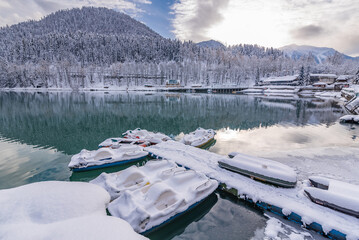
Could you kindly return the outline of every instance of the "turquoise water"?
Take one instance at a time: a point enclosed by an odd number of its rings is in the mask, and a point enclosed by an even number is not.
[[[262,156],[269,156],[296,168],[303,180],[308,174],[321,173],[336,174],[353,182],[359,182],[359,178],[350,165],[334,172],[343,161],[351,161],[354,166],[358,162],[349,157],[350,149],[358,144],[358,128],[354,125],[339,124],[337,120],[344,112],[337,102],[323,99],[290,97],[260,97],[240,95],[194,94],[105,93],[101,92],[78,93],[72,92],[0,92],[0,189],[10,188],[33,182],[50,180],[77,181],[87,181],[97,176],[101,171],[73,174],[67,167],[71,157],[83,149],[96,149],[98,144],[107,138],[119,136],[128,129],[142,128],[152,131],[159,131],[176,138],[199,127],[216,129],[217,133],[215,145],[208,150],[224,154],[236,151]],[[263,229],[267,221],[262,212],[223,193],[217,192],[198,208],[150,236],[155,239],[247,239],[253,237],[258,229]],[[342,158],[327,158],[325,162],[316,157],[321,150],[338,152],[335,148],[341,149]],[[122,170],[123,166],[105,170],[110,172]],[[307,155],[312,151],[312,155],[302,157],[303,150]]]

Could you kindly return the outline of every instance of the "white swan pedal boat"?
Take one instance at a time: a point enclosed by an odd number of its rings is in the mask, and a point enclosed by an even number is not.
[[[184,135],[180,142],[184,143],[185,145],[189,145],[200,148],[203,147],[209,143],[214,140],[215,132],[213,129],[207,129],[199,128],[194,131],[188,134]]]
[[[144,147],[150,146],[151,144],[149,141],[138,139],[120,138],[118,137],[119,138],[113,137],[115,138],[109,138],[105,140],[99,144],[98,148],[109,147],[115,147],[119,145],[125,144],[129,144],[138,145]]]
[[[117,198],[108,205],[108,209],[111,215],[125,220],[133,227],[136,232],[141,233],[149,233],[188,211],[197,205],[214,192],[218,185],[217,181],[207,178],[204,174],[191,170],[187,170],[179,167],[176,171],[172,171],[168,169],[161,172],[166,176],[165,179],[157,178],[157,180],[147,183],[138,185],[132,189],[125,189],[121,191]]]
[[[101,148],[97,150],[91,151],[84,149],[79,153],[73,156],[68,166],[71,170],[75,172],[91,170],[101,168],[115,166],[137,161],[144,159],[148,154],[141,146],[126,144],[118,145],[114,148]]]
[[[277,186],[284,187],[288,188],[295,187],[297,179],[296,172],[290,167],[285,165],[278,162],[267,159],[251,156],[243,154],[237,152],[229,154],[234,158],[229,158],[223,159],[218,162],[220,167],[252,178],[252,179],[270,183]]]
[[[329,179],[324,177],[318,177],[314,176],[309,178],[310,182],[313,187],[304,188],[305,193],[311,201],[318,204],[347,214],[359,218],[359,186],[336,180]]]
[[[157,182],[162,181],[168,178],[175,173],[179,171],[185,171],[186,169],[182,167],[178,167],[176,163],[166,160],[152,160],[147,162],[144,166],[139,167],[134,165],[124,170],[118,172],[112,173],[106,173],[104,172],[90,182],[91,183],[98,185],[106,190],[110,195],[112,200],[116,199],[120,194],[122,192],[126,190],[135,190],[150,184]]]
[[[168,136],[162,133],[156,132],[158,133],[151,132],[144,129],[136,128],[138,129],[130,130],[129,130],[124,133],[123,134],[123,138],[127,139],[140,140],[148,142],[152,145],[154,145],[164,141],[170,140],[172,139]]]

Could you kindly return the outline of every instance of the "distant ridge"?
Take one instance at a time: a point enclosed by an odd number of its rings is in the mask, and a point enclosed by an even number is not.
[[[359,57],[352,57],[339,52],[336,50],[332,48],[322,47],[318,47],[306,45],[300,45],[293,44],[278,48],[283,51],[285,54],[293,59],[297,60],[301,58],[302,56],[311,54],[314,58],[317,63],[323,63],[328,57],[332,57],[336,54],[338,54],[344,58],[344,59],[359,60]]]
[[[225,48],[225,46],[220,42],[213,40],[209,40],[207,41],[203,41],[196,44],[196,45],[201,47],[216,48]]]

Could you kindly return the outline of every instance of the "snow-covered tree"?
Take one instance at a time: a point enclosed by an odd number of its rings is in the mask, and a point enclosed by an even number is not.
[[[338,54],[322,64],[317,64],[310,55],[295,60],[285,56],[281,50],[248,44],[218,47],[202,46],[189,41],[182,41],[164,38],[143,24],[122,13],[104,8],[85,7],[80,9],[62,10],[49,15],[38,21],[29,21],[10,26],[0,28],[0,87],[27,87],[31,86],[83,88],[99,84],[120,86],[141,85],[151,82],[155,84],[164,84],[166,79],[177,79],[187,86],[193,83],[212,84],[227,84],[231,83],[247,85],[253,85],[259,81],[260,76],[275,76],[292,75],[299,72],[303,73],[302,84],[307,84],[306,74],[310,71],[304,71],[302,66],[310,66],[310,70],[314,72],[335,72],[339,74],[353,74],[355,65],[351,62],[342,58]]]
[[[359,84],[359,69],[358,69],[354,77],[353,83],[355,84]]]
[[[311,69],[310,66],[307,66],[304,76],[304,85],[309,85],[311,84],[310,73]]]
[[[305,73],[304,66],[301,66],[298,78],[298,82],[300,86],[303,86],[305,83]]]

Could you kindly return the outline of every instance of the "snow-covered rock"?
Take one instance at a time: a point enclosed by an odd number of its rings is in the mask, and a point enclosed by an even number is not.
[[[118,218],[112,217],[106,215],[106,206],[109,202],[110,198],[107,192],[101,188],[93,184],[78,182],[42,182],[30,184],[11,189],[0,190],[0,239],[20,239],[24,240],[29,239],[56,239],[60,240],[65,239],[112,239],[116,236],[120,236],[120,239],[146,239],[146,238],[134,232],[130,225],[123,220]]]

